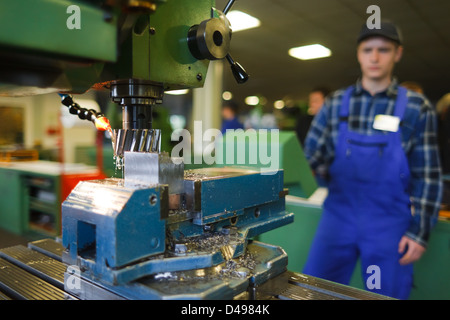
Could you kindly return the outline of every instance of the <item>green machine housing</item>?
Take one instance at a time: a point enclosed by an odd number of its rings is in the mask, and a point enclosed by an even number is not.
[[[0,17],[2,24],[0,35],[0,62],[3,71],[0,77],[0,91],[5,95],[25,95],[54,92],[83,93],[91,88],[109,88],[112,81],[129,80],[148,82],[161,86],[165,90],[203,86],[209,61],[196,59],[189,50],[187,36],[189,28],[211,18],[214,1],[152,1],[156,7],[154,12],[146,8],[130,8],[120,4],[126,1],[115,1],[115,5],[109,5],[112,1],[86,1],[18,0],[0,3]],[[72,28],[69,23],[74,19],[80,19],[79,28]],[[71,11],[70,7],[76,5],[77,11]]]

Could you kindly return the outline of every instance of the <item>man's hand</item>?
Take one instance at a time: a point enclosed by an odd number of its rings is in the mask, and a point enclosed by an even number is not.
[[[426,250],[426,248],[413,240],[407,236],[403,236],[400,241],[399,243],[398,252],[401,253],[405,253],[399,261],[400,265],[406,265],[414,262],[420,259],[422,255]]]

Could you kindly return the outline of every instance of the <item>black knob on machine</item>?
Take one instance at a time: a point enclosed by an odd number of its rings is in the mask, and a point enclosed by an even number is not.
[[[241,84],[246,82],[249,78],[248,74],[242,66],[237,62],[233,60],[230,54],[227,54],[226,58],[227,60],[230,64],[232,73],[237,82],[237,83]]]

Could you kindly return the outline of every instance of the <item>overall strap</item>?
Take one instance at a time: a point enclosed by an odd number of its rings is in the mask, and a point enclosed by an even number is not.
[[[349,115],[349,109],[350,101],[352,94],[354,90],[354,86],[352,85],[347,88],[344,93],[343,96],[341,103],[339,114],[340,121],[346,121]]]
[[[398,89],[396,102],[395,106],[394,115],[402,120],[404,114],[407,107],[408,98],[407,97],[407,89],[401,86],[398,86]]]
[[[339,135],[342,136],[342,134],[348,130],[348,122],[349,112],[350,100],[354,90],[354,86],[352,85],[347,88],[344,93],[343,96],[340,106],[339,113],[339,126],[338,124]]]

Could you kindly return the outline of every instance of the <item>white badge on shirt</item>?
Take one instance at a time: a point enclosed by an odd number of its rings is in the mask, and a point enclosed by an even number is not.
[[[373,128],[379,130],[393,132],[397,132],[399,128],[400,120],[400,118],[395,116],[379,114],[375,116],[374,122],[373,124]]]

